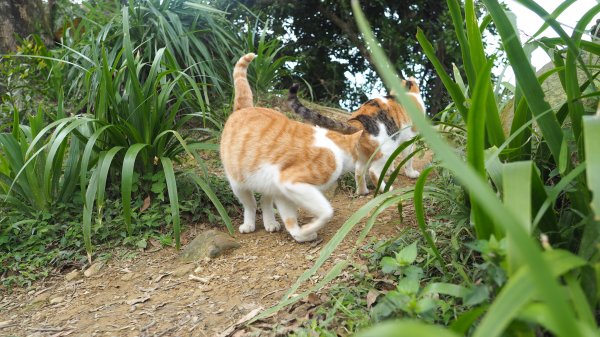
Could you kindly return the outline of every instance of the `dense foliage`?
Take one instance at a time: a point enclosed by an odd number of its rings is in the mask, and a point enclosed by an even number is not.
[[[331,0],[323,1],[240,1],[240,6],[228,1],[216,1],[219,7],[229,12],[232,20],[245,21],[249,15],[245,8],[271,20],[272,35],[286,42],[285,54],[295,60],[294,72],[310,84],[315,99],[322,102],[327,101],[337,103],[341,102],[349,108],[356,108],[367,99],[367,95],[374,91],[386,92],[370,63],[370,54],[361,37],[348,1]],[[441,81],[416,39],[417,28],[423,29],[436,48],[436,55],[447,71],[451,71],[453,63],[460,64],[461,54],[452,29],[447,29],[452,23],[449,10],[444,2],[435,0],[401,1],[378,0],[363,2],[362,7],[366,16],[376,27],[374,32],[399,75],[405,77],[414,76],[420,80],[431,116],[440,111],[450,102]],[[364,77],[362,81],[347,80],[346,75]]]

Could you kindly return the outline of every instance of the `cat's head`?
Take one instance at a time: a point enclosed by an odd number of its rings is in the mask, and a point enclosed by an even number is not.
[[[402,80],[402,84],[407,92],[414,100],[417,105],[425,114],[426,110],[425,104],[419,87],[419,83],[417,79],[411,76],[408,79]]]
[[[413,93],[417,94],[421,94],[420,93],[419,83],[417,79],[412,76],[405,80],[402,80],[402,84],[407,91]]]

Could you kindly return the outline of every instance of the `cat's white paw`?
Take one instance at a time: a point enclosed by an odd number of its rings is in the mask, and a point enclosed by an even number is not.
[[[383,183],[385,184],[382,184],[382,189],[384,189],[385,191],[386,187],[388,191],[392,191],[394,189],[393,185],[389,185],[389,186],[388,188],[387,184]]]
[[[406,176],[412,179],[415,179],[419,177],[420,173],[419,171],[413,169],[411,170],[406,170],[405,173]]]
[[[281,228],[281,226],[279,222],[275,221],[271,221],[269,222],[265,222],[264,225],[266,231],[269,232],[276,232],[280,230]]]
[[[312,233],[305,234],[301,234],[293,235],[294,239],[298,242],[302,243],[303,242],[313,241],[317,239],[317,233],[315,232],[310,232]]]
[[[244,223],[244,224],[239,226],[239,229],[240,233],[250,233],[255,231],[255,224],[250,224]]]
[[[368,188],[364,188],[366,189],[358,189],[356,193],[359,196],[365,196],[369,194],[370,192]]]

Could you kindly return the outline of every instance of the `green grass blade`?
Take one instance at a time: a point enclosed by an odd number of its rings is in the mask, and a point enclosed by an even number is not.
[[[592,194],[592,198],[590,206],[594,213],[594,221],[600,221],[600,174],[597,173],[600,172],[600,151],[598,151],[598,144],[600,144],[600,115],[596,116],[584,116],[583,119],[584,145],[584,149],[586,156],[586,172],[587,184]]]
[[[567,97],[567,101],[568,109],[572,124],[573,134],[578,145],[578,153],[585,153],[583,144],[582,123],[582,117],[584,113],[583,102],[578,99],[581,95],[578,79],[578,73],[577,60],[581,60],[581,69],[585,72],[589,80],[593,77],[582,60],[580,55],[575,53],[569,52],[565,62],[565,86]],[[573,32],[572,39],[564,40],[570,48],[574,48],[568,43],[571,42],[578,49],[582,36],[582,34],[586,27],[598,12],[600,12],[600,3],[584,14],[577,24]],[[581,161],[585,160],[585,156],[581,156]]]
[[[137,143],[129,147],[126,152],[123,160],[121,178],[121,195],[124,219],[128,235],[131,235],[132,231],[131,224],[131,194],[133,183],[133,177],[135,162],[139,152],[148,146],[147,144]]]
[[[106,187],[106,183],[108,179],[110,167],[115,156],[124,147],[116,146],[107,151],[105,155],[102,159],[97,165],[97,169],[99,172],[98,180],[97,201],[96,201],[99,214],[104,204],[104,198]],[[102,215],[98,214],[99,219]]]
[[[180,223],[179,206],[177,190],[177,185],[174,171],[172,163],[170,159],[166,157],[160,157],[164,172],[167,185],[168,192],[171,209],[174,232],[175,239],[176,245],[176,249],[180,249],[180,238],[181,230]]]
[[[455,105],[464,121],[467,121],[468,110],[465,104],[466,99],[459,85],[453,81],[446,71],[436,55],[435,50],[420,28],[417,28],[417,39],[423,49],[423,51],[434,67],[437,74],[455,103]],[[465,68],[466,66],[466,58],[465,60]],[[450,0],[451,2],[456,0]],[[462,20],[461,25],[462,27]],[[458,28],[457,33],[458,35]]]
[[[473,94],[472,104],[469,110],[467,125],[467,160],[482,178],[486,176],[485,165],[485,129],[487,114],[485,113],[489,97],[488,92],[490,88],[490,81],[492,62],[488,62],[482,71],[478,74]],[[502,236],[500,231],[495,230],[493,223],[489,217],[480,209],[477,195],[471,193],[470,197],[472,208],[472,218],[478,239],[488,239],[493,232],[499,238]]]
[[[554,20],[562,13],[572,4],[577,1],[575,0],[566,0],[558,6],[550,15]],[[549,25],[548,22],[544,21],[544,23],[530,38],[534,38],[538,36],[547,29]]]
[[[525,229],[528,233],[532,232],[530,227],[532,210],[531,202],[532,198],[531,193],[531,180],[532,163],[527,161],[508,163],[503,166],[502,179],[503,183],[504,203],[519,219],[520,224],[526,225]],[[516,254],[513,248],[515,243],[511,235],[507,235],[508,272],[512,275],[522,264],[522,258]]]
[[[200,177],[194,173],[189,173],[188,175],[204,192],[211,201],[217,210],[219,214],[226,226],[230,235],[234,236],[234,230],[232,222],[226,210],[218,198],[213,190],[207,182]]]
[[[46,193],[50,193],[49,189],[50,187],[51,174],[53,171],[53,167],[57,164],[55,160],[56,155],[63,146],[72,132],[83,124],[88,122],[85,120],[80,120],[75,120],[63,129],[62,129],[56,137],[52,137],[49,144],[50,146],[49,150],[47,154],[46,159],[43,177],[43,181],[46,186]],[[59,154],[58,159],[62,162],[61,156]]]
[[[275,313],[285,307],[292,304],[297,302],[304,298],[310,294],[315,292],[330,282],[342,272],[348,265],[348,261],[343,260],[339,262],[331,268],[329,272],[325,276],[322,280],[306,291],[302,293],[297,296],[285,298],[275,305],[267,309],[249,321],[249,323],[265,318]]]
[[[91,222],[92,218],[93,206],[95,198],[97,191],[98,183],[97,185],[99,170],[94,170],[90,178],[86,192],[84,196],[85,201],[83,207],[83,216],[82,227],[84,242],[89,264],[92,260],[91,228],[92,226]]]
[[[96,143],[98,139],[104,131],[113,125],[105,125],[94,132],[89,138],[84,149],[81,159],[80,176],[80,186],[82,195],[85,195],[85,188],[87,180],[87,174],[89,171],[89,163],[95,147],[97,146]],[[84,200],[85,203],[85,197]]]
[[[423,204],[423,192],[425,185],[426,180],[433,167],[428,167],[422,172],[417,181],[414,188],[414,205],[416,220],[422,234],[425,238],[430,247],[434,253],[435,257],[439,262],[442,269],[446,272],[447,271],[444,260],[438,250],[426,227],[424,207]]]
[[[489,84],[484,87],[483,91],[478,94],[483,95],[487,95],[485,102],[485,108],[475,111],[480,114],[486,113],[484,126],[487,132],[487,143],[498,146],[504,142],[504,136],[499,117],[497,105],[494,98],[493,86],[491,84],[491,71],[487,71],[488,66],[491,70],[490,62],[486,60],[486,56],[484,51],[483,40],[479,28],[475,11],[473,0],[467,0],[465,3],[465,17],[468,46],[461,46],[461,48],[467,48],[471,55],[471,62],[473,62],[473,69],[479,74],[474,78],[469,78],[469,86],[474,87],[481,81],[485,81]],[[478,99],[474,91],[473,93],[473,100]],[[474,111],[470,108],[469,115]],[[485,73],[485,77],[481,76]]]
[[[471,59],[471,54],[469,50],[469,44],[467,39],[467,35],[465,31],[464,22],[461,12],[462,5],[461,1],[457,0],[447,0],[447,2],[453,23],[453,26],[455,30],[459,44],[461,48],[462,57],[466,75],[469,83],[475,83],[476,76],[476,72],[473,66],[473,62]],[[467,120],[466,116],[464,116],[464,120]],[[437,74],[440,74],[439,70]],[[457,103],[459,101],[454,101]]]
[[[474,326],[476,321],[489,309],[489,305],[482,305],[484,306],[477,307],[466,312],[460,315],[457,319],[452,322],[449,329],[455,332],[461,334],[461,336],[466,335],[467,331],[473,326]]]

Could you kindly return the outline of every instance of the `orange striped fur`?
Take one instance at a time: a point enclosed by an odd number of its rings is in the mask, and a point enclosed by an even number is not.
[[[242,233],[253,232],[255,228],[256,203],[253,193],[258,192],[262,194],[261,203],[264,226],[267,231],[277,231],[281,227],[274,217],[273,202],[275,202],[286,228],[295,239],[300,242],[314,240],[317,236],[317,231],[333,216],[333,210],[322,192],[344,172],[352,170],[359,155],[359,141],[362,131],[348,135],[291,120],[281,113],[272,109],[253,107],[251,90],[247,78],[247,69],[255,54],[246,54],[236,64],[233,74],[235,86],[234,111],[227,120],[221,137],[220,152],[225,171],[233,191],[244,206],[244,223],[239,228]],[[298,207],[305,209],[315,216],[312,222],[300,227],[297,221],[296,213]]]

